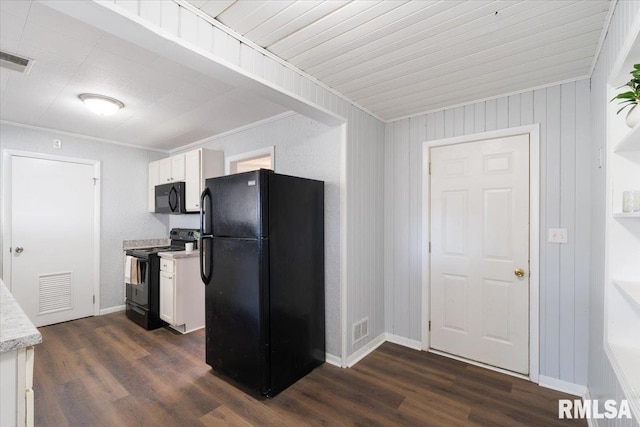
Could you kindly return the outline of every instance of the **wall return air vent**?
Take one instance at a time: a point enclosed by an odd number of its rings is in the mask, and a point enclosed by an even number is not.
[[[7,68],[25,74],[29,74],[34,62],[34,60],[18,56],[8,53],[4,51],[0,51],[0,67]]]

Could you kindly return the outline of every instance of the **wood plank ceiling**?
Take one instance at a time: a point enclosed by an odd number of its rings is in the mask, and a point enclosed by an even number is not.
[[[324,1],[190,0],[191,4],[243,36],[304,71],[387,121],[554,83],[589,76],[610,6],[609,0],[571,1],[564,0],[530,1],[466,1],[446,0]]]

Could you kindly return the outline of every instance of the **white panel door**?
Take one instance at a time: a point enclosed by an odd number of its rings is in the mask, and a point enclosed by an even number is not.
[[[509,137],[430,148],[431,166],[431,348],[497,367],[524,374],[529,374],[529,239],[529,135]]]
[[[95,270],[94,261],[94,165],[13,156],[11,164],[11,292],[35,326],[41,326],[93,315],[94,274]]]

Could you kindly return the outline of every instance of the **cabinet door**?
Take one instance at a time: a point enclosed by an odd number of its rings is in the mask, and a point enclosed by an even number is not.
[[[184,153],[179,155],[173,156],[169,159],[171,159],[171,173],[172,181],[185,181],[185,157]]]
[[[172,181],[172,159],[170,157],[159,160],[159,180],[161,184],[167,183]]]
[[[160,161],[149,163],[148,168],[148,212],[155,212],[155,186],[161,183],[160,178]]]
[[[185,154],[185,180],[186,186],[185,190],[186,208],[187,211],[199,211],[200,195],[202,191],[201,156],[201,150],[195,150]]]
[[[174,324],[174,289],[174,274],[169,272],[161,271],[160,274],[160,318],[170,324]]]

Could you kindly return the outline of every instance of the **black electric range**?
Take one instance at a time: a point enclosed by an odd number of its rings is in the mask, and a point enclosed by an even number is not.
[[[126,255],[135,259],[138,270],[138,280],[135,284],[126,282],[126,317],[148,330],[157,329],[167,324],[159,318],[160,270],[160,258],[158,254],[162,252],[181,251],[185,249],[186,243],[193,243],[196,247],[198,238],[198,229],[181,229],[175,228],[170,231],[171,244],[162,246],[130,249],[126,251]]]

